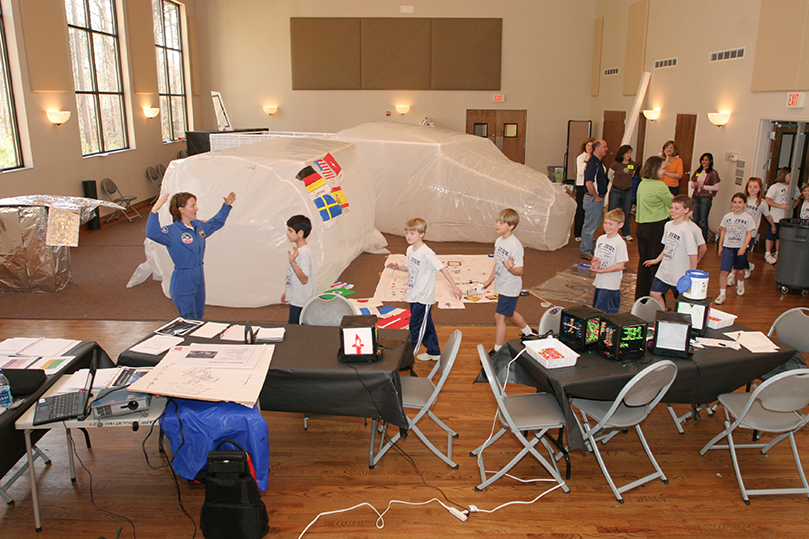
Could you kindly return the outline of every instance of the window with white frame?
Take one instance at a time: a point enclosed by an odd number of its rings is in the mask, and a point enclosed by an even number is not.
[[[184,54],[182,43],[181,12],[180,5],[170,0],[152,0],[159,94],[163,141],[177,140],[185,135],[187,127],[187,115],[185,85]]]
[[[5,32],[5,21],[2,10],[0,5],[0,63],[3,63],[0,67],[0,170],[6,170],[23,167],[23,165],[13,92],[9,66],[8,53]]]
[[[128,148],[126,120],[115,0],[65,0],[77,107],[83,156]]]

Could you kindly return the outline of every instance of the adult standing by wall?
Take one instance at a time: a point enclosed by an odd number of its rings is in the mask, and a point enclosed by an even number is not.
[[[608,177],[612,182],[612,187],[610,191],[608,208],[610,211],[616,208],[621,208],[625,214],[625,219],[621,234],[626,241],[633,241],[630,231],[630,213],[632,205],[633,178],[637,172],[637,163],[631,160],[633,152],[632,146],[626,145],[622,145],[616,154],[615,160],[611,165],[608,173]]]
[[[664,143],[662,150],[662,156],[664,160],[665,170],[663,180],[674,197],[679,193],[679,188],[680,180],[683,176],[683,164],[682,159],[678,156],[679,152],[678,148],[673,140],[669,140]]]
[[[608,150],[606,140],[599,139],[592,143],[592,155],[588,161],[585,170],[585,194],[583,202],[585,214],[582,232],[582,240],[580,250],[580,258],[592,261],[594,249],[594,234],[601,224],[603,212],[603,198],[606,194],[609,183],[602,160]]]
[[[639,258],[635,299],[650,295],[652,285],[658,266],[644,266],[644,261],[655,259],[664,248],[662,242],[666,222],[669,218],[669,210],[673,196],[667,185],[661,180],[666,169],[664,159],[658,156],[653,156],[647,159],[641,171],[641,181],[637,189],[636,229]]]
[[[712,203],[714,197],[718,191],[720,179],[718,173],[713,169],[714,160],[711,153],[704,153],[700,158],[700,166],[691,179],[691,186],[693,189],[692,198],[694,202],[694,210],[693,221],[702,229],[703,238],[707,243],[709,235],[709,227],[708,218]]]
[[[768,229],[765,242],[766,248],[765,257],[765,261],[770,264],[774,264],[777,262],[778,252],[780,245],[780,220],[786,217],[791,217],[791,211],[799,203],[799,199],[795,199],[794,203],[790,204],[789,199],[789,185],[791,181],[791,172],[789,167],[783,167],[778,170],[775,182],[768,189],[766,193],[765,199],[769,206],[771,211],[771,215],[775,224],[775,232]]]
[[[574,219],[574,237],[577,242],[581,242],[582,230],[584,219],[584,214],[583,199],[585,194],[584,177],[586,164],[592,154],[592,143],[596,140],[591,137],[585,140],[580,147],[581,153],[576,157],[577,173],[575,188],[575,194],[577,207]]]

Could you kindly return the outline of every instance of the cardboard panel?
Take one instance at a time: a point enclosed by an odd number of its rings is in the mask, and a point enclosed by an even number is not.
[[[31,91],[36,92],[70,92],[74,90],[71,68],[72,62],[68,44],[68,37],[64,0],[27,0],[19,3]]]
[[[292,17],[290,21],[292,84],[293,90],[344,89],[361,89],[361,73],[360,18],[302,18]]]
[[[151,0],[129,0],[126,5],[127,15],[129,60],[131,68],[133,87],[135,94],[158,94],[157,71],[155,53],[154,26]]]
[[[363,18],[361,22],[362,89],[429,90],[431,82],[431,19],[421,18],[406,19],[402,18]]]
[[[807,0],[762,0],[759,21],[751,85],[751,92],[784,91],[807,89],[806,85],[798,87],[800,61],[806,47],[804,35],[807,27]]]
[[[591,96],[595,97],[599,95],[600,86],[601,68],[602,44],[604,19],[603,17],[595,20],[594,39],[594,46],[591,77]]]
[[[471,19],[437,18],[432,20],[432,80],[431,89],[436,90],[500,90],[501,76],[502,30],[502,19]]]
[[[629,9],[623,83],[623,95],[636,95],[644,69],[648,20],[649,4],[648,0],[643,0],[630,6]]]

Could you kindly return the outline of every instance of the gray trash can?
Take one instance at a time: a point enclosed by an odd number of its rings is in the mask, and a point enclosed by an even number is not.
[[[809,220],[797,219],[781,219],[780,224],[780,243],[775,280],[780,287],[782,293],[787,293],[791,289],[800,290],[803,296],[809,295],[809,272],[807,268],[809,264]]]

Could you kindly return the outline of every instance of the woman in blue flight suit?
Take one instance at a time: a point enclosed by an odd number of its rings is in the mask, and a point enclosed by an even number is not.
[[[224,225],[236,196],[233,192],[224,198],[224,204],[217,214],[209,220],[197,220],[196,215],[198,210],[196,197],[192,193],[182,192],[174,195],[171,199],[169,209],[174,221],[171,225],[161,228],[157,213],[169,197],[168,193],[161,195],[151,210],[146,227],[146,237],[167,247],[174,265],[170,283],[170,295],[182,318],[203,319],[205,303],[205,289],[203,261],[207,237]]]

